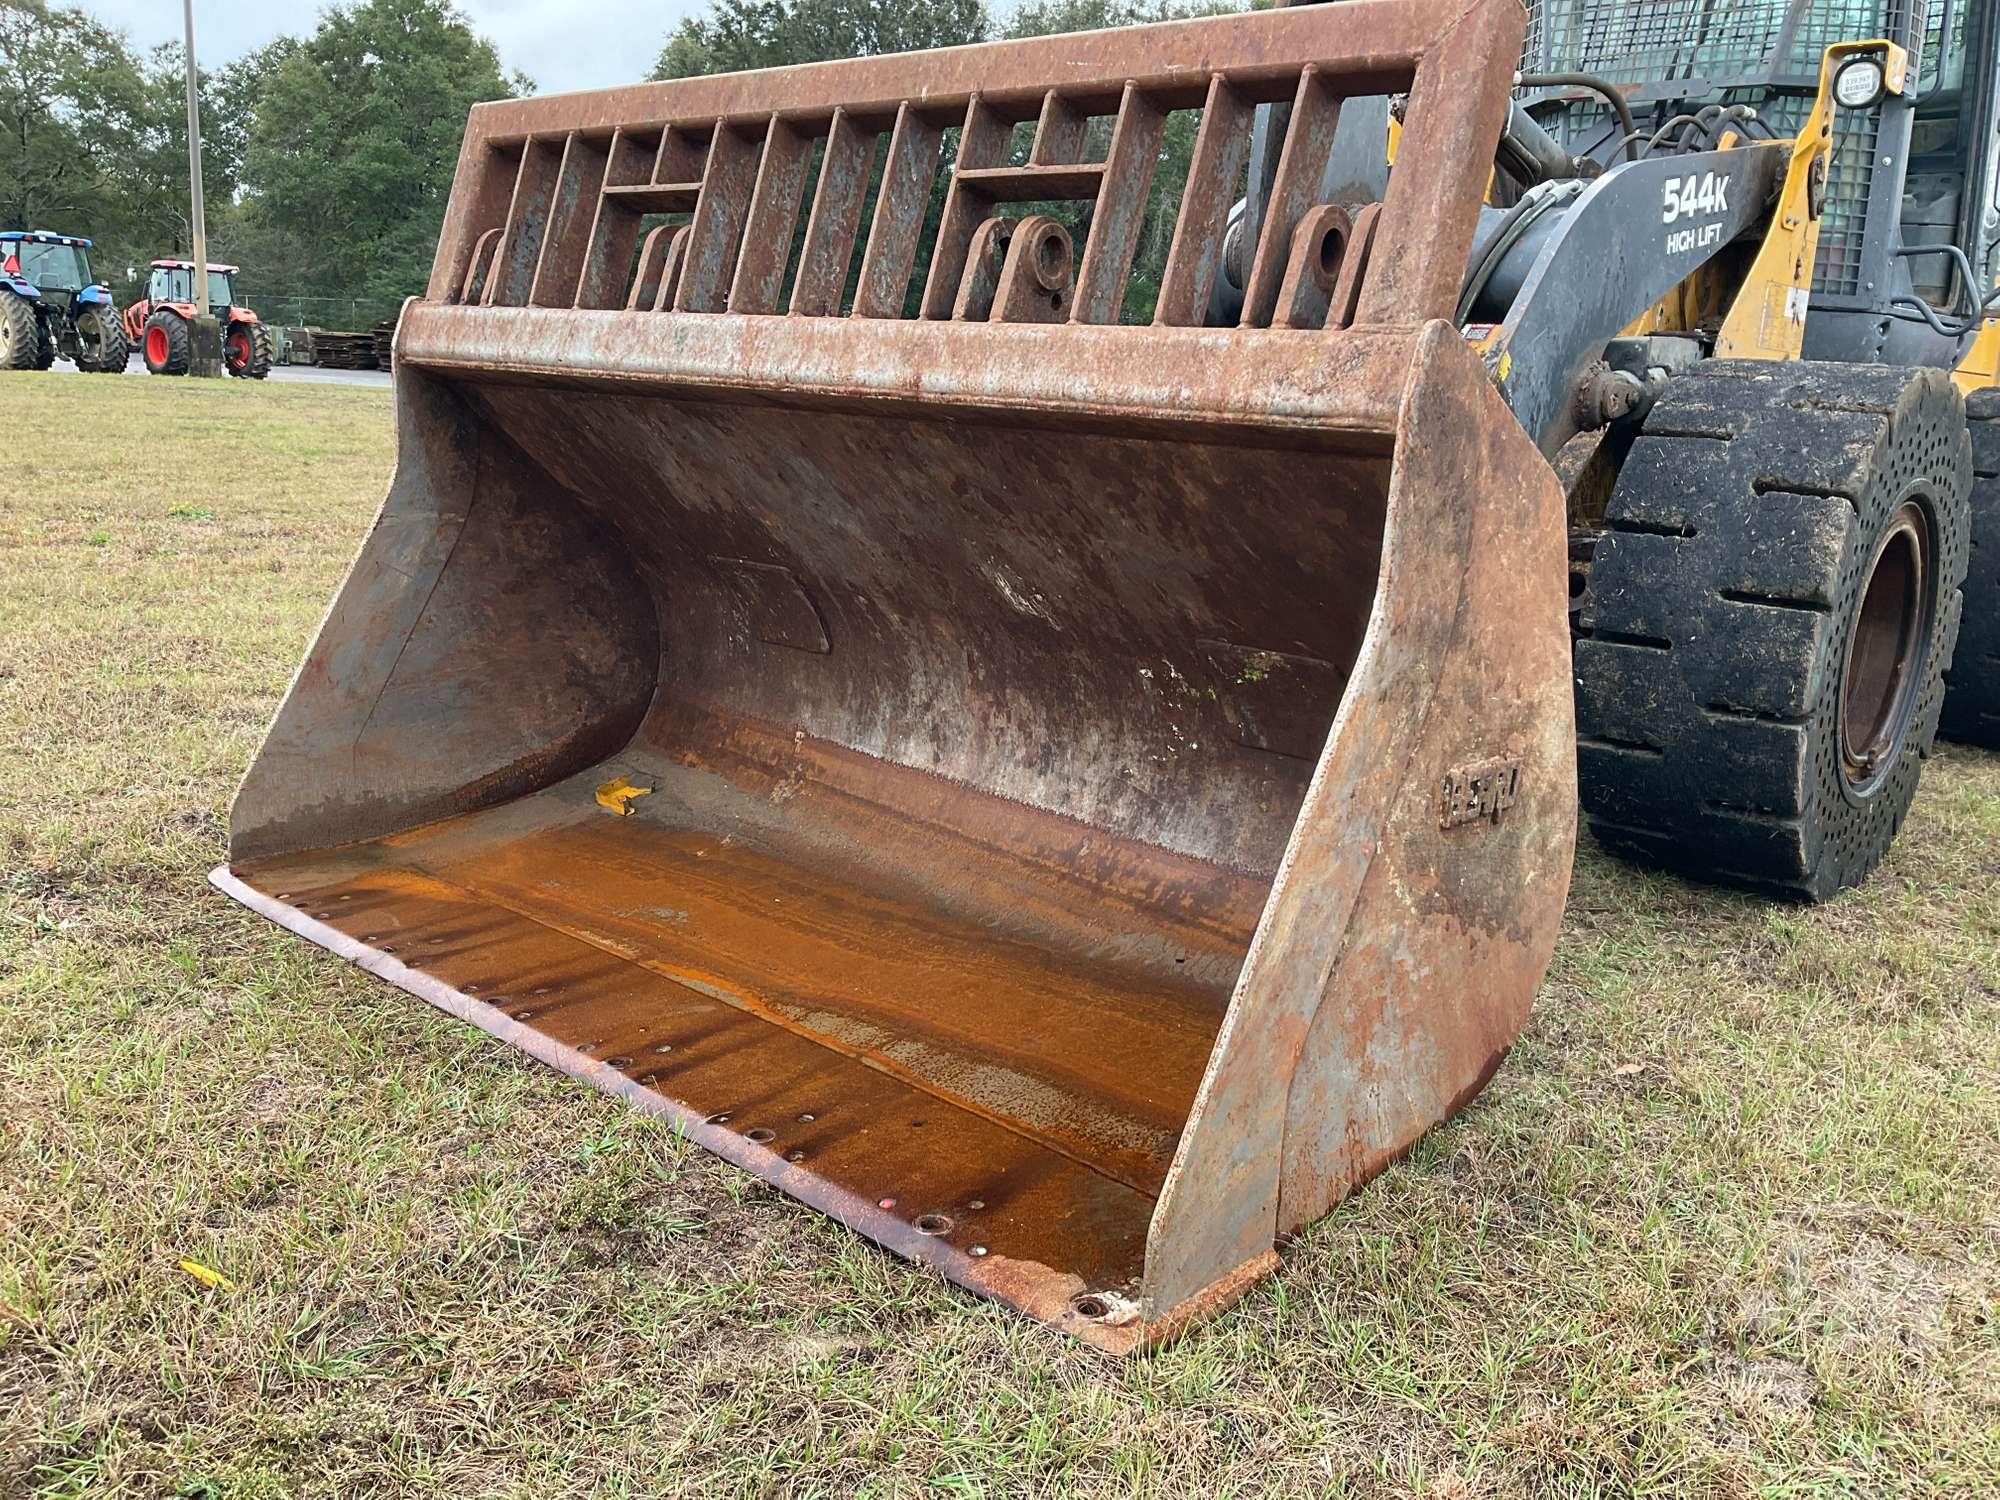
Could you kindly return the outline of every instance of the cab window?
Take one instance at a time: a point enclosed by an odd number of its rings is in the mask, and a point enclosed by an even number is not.
[[[42,289],[75,291],[89,284],[89,265],[80,247],[58,244],[22,241],[13,247],[18,251],[22,275]]]

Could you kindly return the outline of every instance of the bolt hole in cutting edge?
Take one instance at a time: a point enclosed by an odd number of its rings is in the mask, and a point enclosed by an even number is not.
[[[745,1132],[745,1138],[753,1143],[766,1144],[775,1139],[776,1132],[768,1127],[758,1127]]]
[[[913,1222],[915,1227],[920,1233],[930,1236],[942,1236],[949,1233],[953,1226],[953,1220],[943,1214],[927,1213],[918,1216]]]

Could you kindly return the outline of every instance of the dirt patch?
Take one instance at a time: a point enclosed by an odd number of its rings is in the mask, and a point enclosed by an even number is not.
[[[1745,1326],[1765,1332],[1785,1323],[1817,1343],[1850,1354],[1883,1351],[1925,1353],[1940,1347],[1952,1334],[1953,1313],[1990,1301],[1995,1287],[1974,1262],[1904,1249],[1866,1230],[1844,1236],[1818,1229],[1798,1229],[1786,1234],[1773,1251],[1774,1285],[1749,1289],[1741,1309]]]
[[[245,1094],[242,1111],[245,1121],[254,1128],[266,1130],[279,1128],[285,1124],[293,1109],[291,1093],[285,1081],[276,1074],[264,1073],[254,1079]]]
[[[1808,1419],[1821,1394],[1820,1382],[1805,1368],[1791,1361],[1774,1358],[1748,1359],[1728,1353],[1716,1357],[1712,1379],[1720,1388],[1728,1405],[1738,1417],[1800,1423]]]

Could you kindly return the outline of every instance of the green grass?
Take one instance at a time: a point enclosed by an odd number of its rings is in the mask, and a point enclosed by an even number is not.
[[[15,374],[0,386],[0,1010],[0,1495],[1117,1494],[1202,1495],[1979,1494],[2000,1486],[2000,757],[1947,749],[1932,765],[1903,840],[1870,884],[1821,909],[1773,906],[1630,871],[1585,848],[1558,957],[1526,1036],[1476,1105],[1287,1250],[1282,1274],[1163,1354],[1115,1364],[946,1286],[601,1097],[287,935],[208,890],[232,787],[386,483],[392,441],[385,392]],[[207,1289],[178,1263],[216,1267],[234,1289]]]

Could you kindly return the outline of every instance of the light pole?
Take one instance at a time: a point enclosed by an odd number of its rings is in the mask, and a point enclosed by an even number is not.
[[[207,249],[201,163],[201,150],[193,0],[184,0],[187,119],[191,197],[191,228],[194,268],[191,275],[194,312],[190,329],[190,375],[218,377],[223,376],[221,325],[210,309],[208,300]]]

